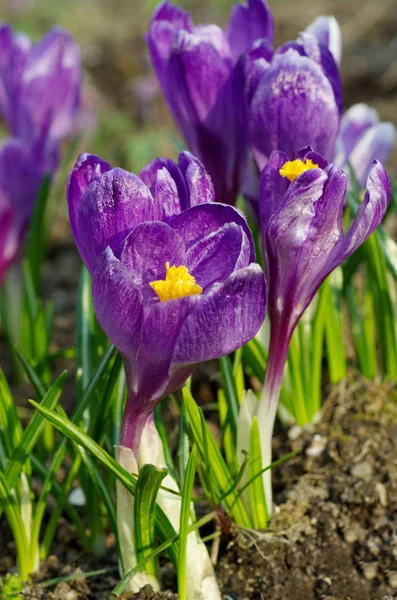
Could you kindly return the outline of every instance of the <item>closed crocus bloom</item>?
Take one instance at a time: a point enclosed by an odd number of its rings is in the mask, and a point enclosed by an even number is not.
[[[326,277],[364,242],[383,219],[390,199],[390,186],[387,174],[379,161],[374,161],[368,177],[366,194],[356,216],[350,226],[344,232],[344,218],[345,196],[348,178],[340,168],[333,164],[328,164],[322,156],[309,150],[293,161],[283,152],[273,152],[261,175],[260,196],[262,246],[265,258],[268,284],[268,309],[270,320],[270,342],[266,378],[258,412],[258,419],[261,425],[263,465],[271,463],[271,437],[290,338],[302,314]],[[268,498],[271,498],[270,478],[265,476],[264,481]]]
[[[125,413],[121,444],[137,453],[143,426],[156,405],[165,395],[180,388],[199,362],[219,357],[236,349],[254,336],[262,323],[265,311],[265,284],[263,272],[255,262],[252,238],[243,215],[232,207],[214,202],[210,181],[201,164],[188,153],[182,153],[177,166],[173,161],[156,160],[143,170],[141,178],[120,169],[112,169],[97,157],[82,156],[72,173],[69,185],[69,205],[73,231],[78,248],[92,276],[94,306],[99,323],[123,356],[127,377],[129,394]]]
[[[272,152],[279,149],[286,153],[289,158],[293,159],[303,147],[310,145],[329,160],[333,158],[339,129],[342,106],[340,77],[337,66],[331,53],[326,46],[322,46],[313,34],[303,33],[297,42],[290,42],[280,47],[269,61],[267,43],[261,51],[262,42],[254,47],[245,57],[246,94],[251,140],[259,170],[263,168]]]
[[[247,156],[248,141],[246,124],[242,108],[244,80],[239,58],[257,38],[266,38],[271,45],[273,36],[273,20],[266,0],[249,0],[247,4],[235,4],[226,32],[214,24],[194,26],[189,14],[168,2],[162,3],[154,13],[147,37],[152,63],[174,118],[186,140],[191,151],[201,159],[214,182],[216,201],[233,204],[239,191],[242,172]]]
[[[40,187],[41,177],[34,166],[32,156],[29,150],[20,140],[7,139],[0,145],[0,285],[8,268],[19,255],[22,245],[26,228]]]
[[[46,171],[50,173],[55,170],[58,162],[58,145],[68,132],[79,105],[81,82],[81,60],[78,47],[69,33],[61,28],[52,28],[40,42],[33,45],[26,36],[14,33],[9,25],[5,24],[0,27],[0,107],[11,132],[26,143],[34,153],[36,161],[41,163]]]
[[[374,157],[381,162],[386,162],[395,143],[396,135],[396,130],[393,124],[389,122],[381,122],[377,111],[365,104],[361,103],[353,106],[343,115],[340,134],[337,142],[335,163],[348,173],[350,165],[360,188],[364,188]]]

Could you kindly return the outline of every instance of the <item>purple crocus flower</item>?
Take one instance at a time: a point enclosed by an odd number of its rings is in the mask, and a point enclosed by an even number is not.
[[[58,162],[59,143],[68,132],[79,105],[81,82],[81,61],[78,47],[69,33],[61,28],[52,28],[40,42],[33,44],[26,36],[14,32],[8,24],[2,24],[0,28],[0,109],[13,135],[23,140],[31,149],[37,163],[41,164],[43,169],[50,173],[55,170]]]
[[[245,57],[246,93],[251,140],[259,170],[263,168],[273,151],[281,148],[292,160],[301,149],[309,144],[329,160],[333,158],[338,134],[342,109],[341,84],[337,66],[331,53],[326,46],[321,45],[313,34],[303,33],[297,42],[289,42],[278,48],[270,58],[267,44],[259,43]]]
[[[348,172],[348,162],[352,166],[359,185],[364,187],[374,158],[384,163],[392,149],[395,139],[395,127],[390,123],[380,123],[376,111],[363,104],[358,104],[349,109],[342,118],[341,84],[338,69],[341,59],[341,33],[337,21],[332,17],[320,16],[299,37],[297,42],[288,42],[273,53],[266,42],[258,42],[245,55],[246,100],[248,120],[256,166],[251,164],[246,172],[243,185],[244,194],[258,214],[259,173],[266,164],[272,152],[278,150],[285,152],[291,160],[298,155],[299,151],[309,145],[324,156]]]
[[[386,161],[395,143],[396,130],[392,122],[380,122],[379,116],[376,110],[365,104],[354,104],[342,117],[340,134],[337,141],[335,163],[347,172],[350,164],[360,188],[364,188],[366,180],[375,156],[382,163]]]
[[[300,318],[325,278],[363,243],[383,219],[390,199],[390,186],[387,174],[379,161],[374,161],[367,180],[367,192],[354,220],[348,229],[344,232],[344,218],[345,196],[348,179],[347,175],[336,165],[330,164],[320,155],[308,149],[292,162],[284,152],[273,152],[261,175],[260,190],[260,213],[262,246],[265,258],[268,283],[268,308],[271,332],[266,377],[258,414],[262,434],[263,465],[271,464],[271,436],[289,343],[293,332]],[[271,492],[270,479],[265,476],[264,481],[268,497]]]
[[[31,153],[21,141],[16,139],[5,139],[0,146],[0,284],[2,283],[6,270],[15,259],[19,256],[25,231],[41,184],[41,176],[35,167]]]
[[[199,362],[219,357],[232,351],[247,342],[258,330],[265,315],[265,282],[263,273],[254,260],[253,242],[243,214],[230,206],[212,202],[214,195],[210,179],[199,161],[188,153],[182,153],[178,165],[169,160],[156,159],[143,170],[140,177],[121,169],[112,169],[98,157],[82,155],[71,175],[68,191],[69,208],[73,233],[80,253],[92,276],[94,306],[99,323],[123,356],[128,384],[128,397],[120,445],[130,448],[137,454],[142,428],[157,403],[167,394],[180,388]]]
[[[243,107],[243,73],[239,59],[255,40],[264,38],[271,47],[273,39],[273,19],[266,0],[248,0],[248,4],[235,4],[226,31],[213,24],[194,26],[189,14],[169,2],[161,3],[153,15],[147,37],[152,63],[174,118],[186,140],[191,151],[202,160],[214,183],[216,199],[221,202],[231,204],[235,202],[241,183],[241,178],[247,157],[248,143]]]

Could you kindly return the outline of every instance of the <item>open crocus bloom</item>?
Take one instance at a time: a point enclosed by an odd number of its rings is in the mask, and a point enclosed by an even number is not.
[[[44,170],[51,173],[55,170],[58,162],[58,147],[60,142],[68,132],[79,105],[81,82],[81,60],[78,47],[69,33],[61,28],[52,28],[40,42],[33,45],[27,36],[15,33],[9,25],[3,23],[0,27],[0,109],[13,135],[23,140],[34,153],[36,162],[42,164]]]
[[[173,116],[185,138],[191,151],[202,160],[211,177],[214,184],[217,201],[233,204],[239,191],[241,174],[246,160],[248,146],[247,129],[242,108],[244,81],[239,58],[255,40],[265,38],[271,46],[273,39],[273,19],[266,0],[249,0],[247,4],[235,4],[226,32],[215,24],[194,26],[189,14],[169,2],[162,2],[153,15],[147,37],[152,63]]]
[[[213,194],[208,176],[199,162],[188,153],[182,153],[178,165],[170,161],[156,160],[143,170],[141,178],[120,169],[112,169],[98,158],[88,155],[81,157],[72,173],[68,191],[71,220],[76,243],[93,279],[93,299],[98,322],[124,357],[129,391],[121,443],[137,452],[142,429],[149,414],[165,395],[180,388],[199,362],[219,357],[232,351],[244,344],[256,334],[263,320],[265,312],[265,282],[262,270],[255,264],[252,238],[243,215],[233,207],[211,202]]]
[[[30,152],[20,140],[12,139],[5,139],[0,147],[0,284],[2,283],[6,270],[18,256],[21,249],[25,231],[41,184],[41,175],[34,166],[33,158]]]
[[[309,149],[293,161],[283,152],[273,152],[262,173],[260,187],[260,215],[263,253],[265,257],[268,283],[268,309],[270,320],[270,341],[265,383],[258,411],[258,419],[261,425],[263,465],[271,464],[271,437],[290,338],[300,318],[325,278],[363,243],[383,219],[390,199],[390,186],[387,174],[379,161],[374,161],[368,177],[365,197],[350,227],[344,231],[344,220],[345,195],[348,177],[340,168],[327,162],[323,157]],[[271,498],[270,477],[264,476],[267,498]]]

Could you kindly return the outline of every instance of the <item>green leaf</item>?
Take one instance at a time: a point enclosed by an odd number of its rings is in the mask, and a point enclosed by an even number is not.
[[[182,498],[180,518],[179,537],[178,570],[178,590],[180,600],[187,600],[187,542],[189,526],[189,522],[191,515],[191,504],[196,466],[196,455],[197,453],[196,446],[193,446],[190,455],[184,478],[184,483],[182,491]]]
[[[7,465],[5,475],[8,485],[12,490],[22,469],[25,462],[29,457],[42,431],[45,422],[43,417],[40,413],[35,413],[24,431],[19,443],[15,448],[13,453]],[[55,381],[48,390],[40,404],[34,404],[41,410],[45,410],[54,408],[58,402],[68,373],[65,370]]]
[[[140,561],[150,554],[153,550],[154,530],[154,508],[158,491],[164,478],[167,474],[167,469],[156,469],[155,465],[147,464],[140,469],[139,477],[136,484],[134,508],[135,544],[137,555],[137,560]],[[156,563],[150,560],[146,565],[146,572],[156,575]]]
[[[23,579],[27,579],[31,572],[32,565],[29,560],[29,552],[25,551],[29,548],[29,544],[24,523],[18,506],[5,476],[0,470],[0,508],[5,511],[6,517],[14,538],[17,554],[19,573]]]
[[[189,425],[194,442],[197,446],[197,450],[204,467],[201,473],[205,478],[205,486],[212,491],[218,501],[223,497],[224,492],[232,486],[233,482],[233,478],[217,446],[215,441],[208,428],[201,411],[198,407],[193,398],[186,388],[183,388],[182,393]],[[226,497],[224,503],[226,507],[230,511],[233,518],[238,525],[250,527],[250,521],[244,506],[235,492]]]
[[[268,524],[269,518],[262,479],[263,478],[255,476],[263,471],[262,466],[261,452],[260,435],[257,417],[253,417],[250,435],[250,458],[248,466],[248,472],[251,483],[249,490],[250,504],[252,513],[253,527],[257,529],[266,529]]]
[[[0,367],[0,432],[4,439],[4,445],[7,456],[11,456],[13,450],[19,442],[23,432],[22,426],[17,413],[16,404],[12,396],[6,379],[3,371]]]
[[[219,359],[220,368],[224,391],[228,407],[228,413],[227,422],[230,426],[232,436],[234,444],[236,443],[237,433],[237,427],[240,403],[238,398],[236,385],[232,365],[229,356],[224,356]]]

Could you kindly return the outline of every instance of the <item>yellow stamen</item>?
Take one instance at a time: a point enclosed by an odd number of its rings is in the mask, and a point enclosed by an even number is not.
[[[280,175],[287,178],[292,182],[303,172],[311,169],[318,168],[318,165],[311,160],[307,158],[305,162],[299,159],[294,160],[286,162],[283,166],[279,171]]]
[[[197,284],[195,278],[190,274],[188,269],[184,266],[174,266],[170,267],[170,262],[165,262],[166,272],[165,279],[151,282],[149,284],[158,296],[161,302],[173,299],[199,294],[203,291],[202,287]]]

